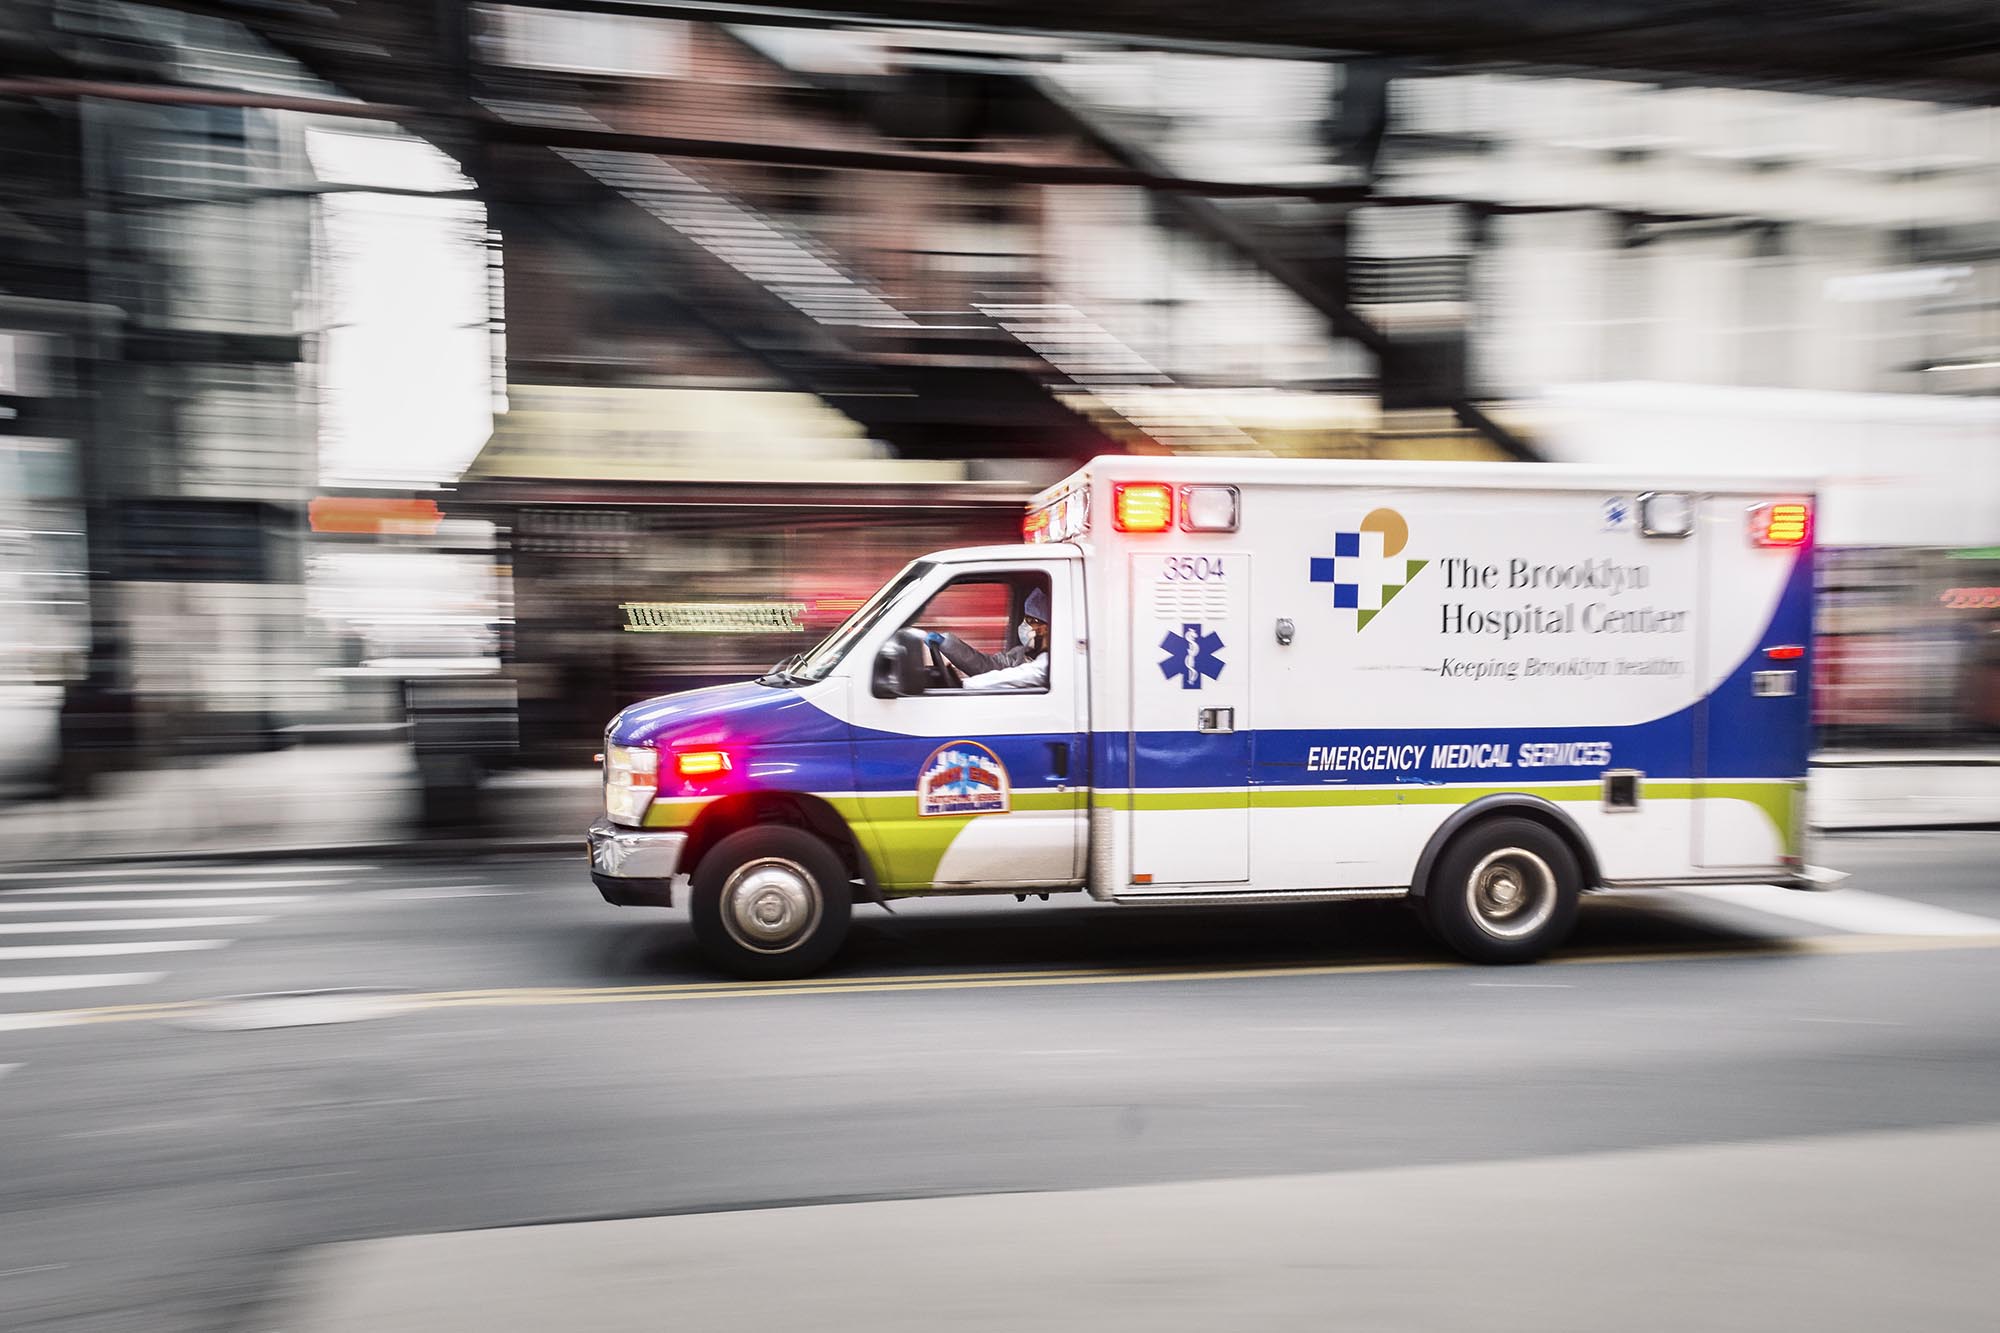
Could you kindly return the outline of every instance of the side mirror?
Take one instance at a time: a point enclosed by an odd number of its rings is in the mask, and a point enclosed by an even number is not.
[[[875,661],[871,675],[872,694],[880,699],[921,695],[929,684],[923,634],[913,629],[905,629],[897,632],[881,649]]]

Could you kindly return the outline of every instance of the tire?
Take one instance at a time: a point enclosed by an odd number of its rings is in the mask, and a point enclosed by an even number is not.
[[[691,920],[696,940],[710,960],[723,970],[745,979],[786,979],[806,976],[825,966],[846,939],[851,913],[851,882],[838,857],[820,838],[786,825],[759,825],[727,835],[706,853],[691,878]]]
[[[1515,964],[1536,961],[1561,944],[1574,927],[1581,890],[1581,876],[1575,856],[1564,840],[1546,826],[1531,819],[1502,816],[1481,821],[1456,836],[1440,858],[1426,887],[1425,910],[1430,926],[1447,946],[1471,961],[1493,964]]]

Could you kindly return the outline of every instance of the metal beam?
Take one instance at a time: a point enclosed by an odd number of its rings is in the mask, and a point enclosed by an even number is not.
[[[1375,194],[1367,185],[1233,181],[1198,178],[1115,165],[1084,164],[998,156],[893,150],[862,150],[514,123],[481,111],[472,122],[486,142],[789,166],[980,178],[1059,186],[1118,186],[1207,198],[1301,199],[1315,202],[1390,207],[1460,206],[1491,214],[1597,211],[1605,206],[1591,203],[1503,203],[1453,196]],[[102,98],[160,105],[265,109],[430,128],[441,120],[436,108],[361,101],[118,82],[60,79],[0,79],[0,98]],[[1720,215],[1675,212],[1630,214],[1642,221],[1683,222],[1716,220]]]
[[[1772,0],[1545,0],[1498,9],[1485,0],[1435,0],[1420,12],[1397,0],[1357,0],[1333,7],[1302,0],[1244,0],[1233,8],[1175,0],[1125,0],[1079,7],[1038,0],[849,0],[844,6],[770,5],[713,0],[521,0],[523,7],[757,26],[1059,38],[1067,42],[1223,55],[1324,60],[1385,55],[1410,60],[1418,70],[1491,70],[1706,85],[1781,88],[1985,102],[2000,94],[2000,12],[1980,0],[1934,9],[1929,21],[1892,0],[1848,4],[1831,10]]]

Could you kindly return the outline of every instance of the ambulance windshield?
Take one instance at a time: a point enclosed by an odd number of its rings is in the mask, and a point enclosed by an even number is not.
[[[811,682],[824,679],[852,648],[898,599],[905,590],[925,577],[935,567],[930,561],[915,561],[880,589],[820,644],[805,654],[791,667],[764,679],[772,683]]]

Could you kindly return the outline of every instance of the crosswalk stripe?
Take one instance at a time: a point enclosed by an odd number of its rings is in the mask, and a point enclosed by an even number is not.
[[[2000,920],[1919,902],[1850,888],[1818,893],[1784,889],[1766,885],[1692,886],[1677,892],[1744,907],[1805,924],[1860,934],[1952,937],[1988,935],[2000,932]]]
[[[0,895],[0,913],[59,912],[112,910],[159,909],[203,907],[207,908],[274,905],[305,901],[305,897],[296,895],[262,896],[100,900],[89,902],[12,901],[10,895]]]
[[[0,994],[115,987],[146,984],[160,980],[166,975],[162,972],[137,972],[127,973],[85,974],[17,977],[0,977]]]
[[[113,920],[70,920],[50,922],[0,922],[0,935],[106,933],[176,929],[207,929],[264,923],[272,918],[264,915],[237,915],[123,919]]]
[[[224,948],[230,941],[222,939],[188,939],[24,946],[0,946],[0,961],[131,955],[197,951]]]
[[[41,895],[60,895],[64,896],[131,893],[192,893],[263,891],[277,889],[319,888],[339,881],[321,879],[289,879],[234,882],[159,884],[76,885],[66,886],[9,888],[0,891],[0,896],[10,899]]]

